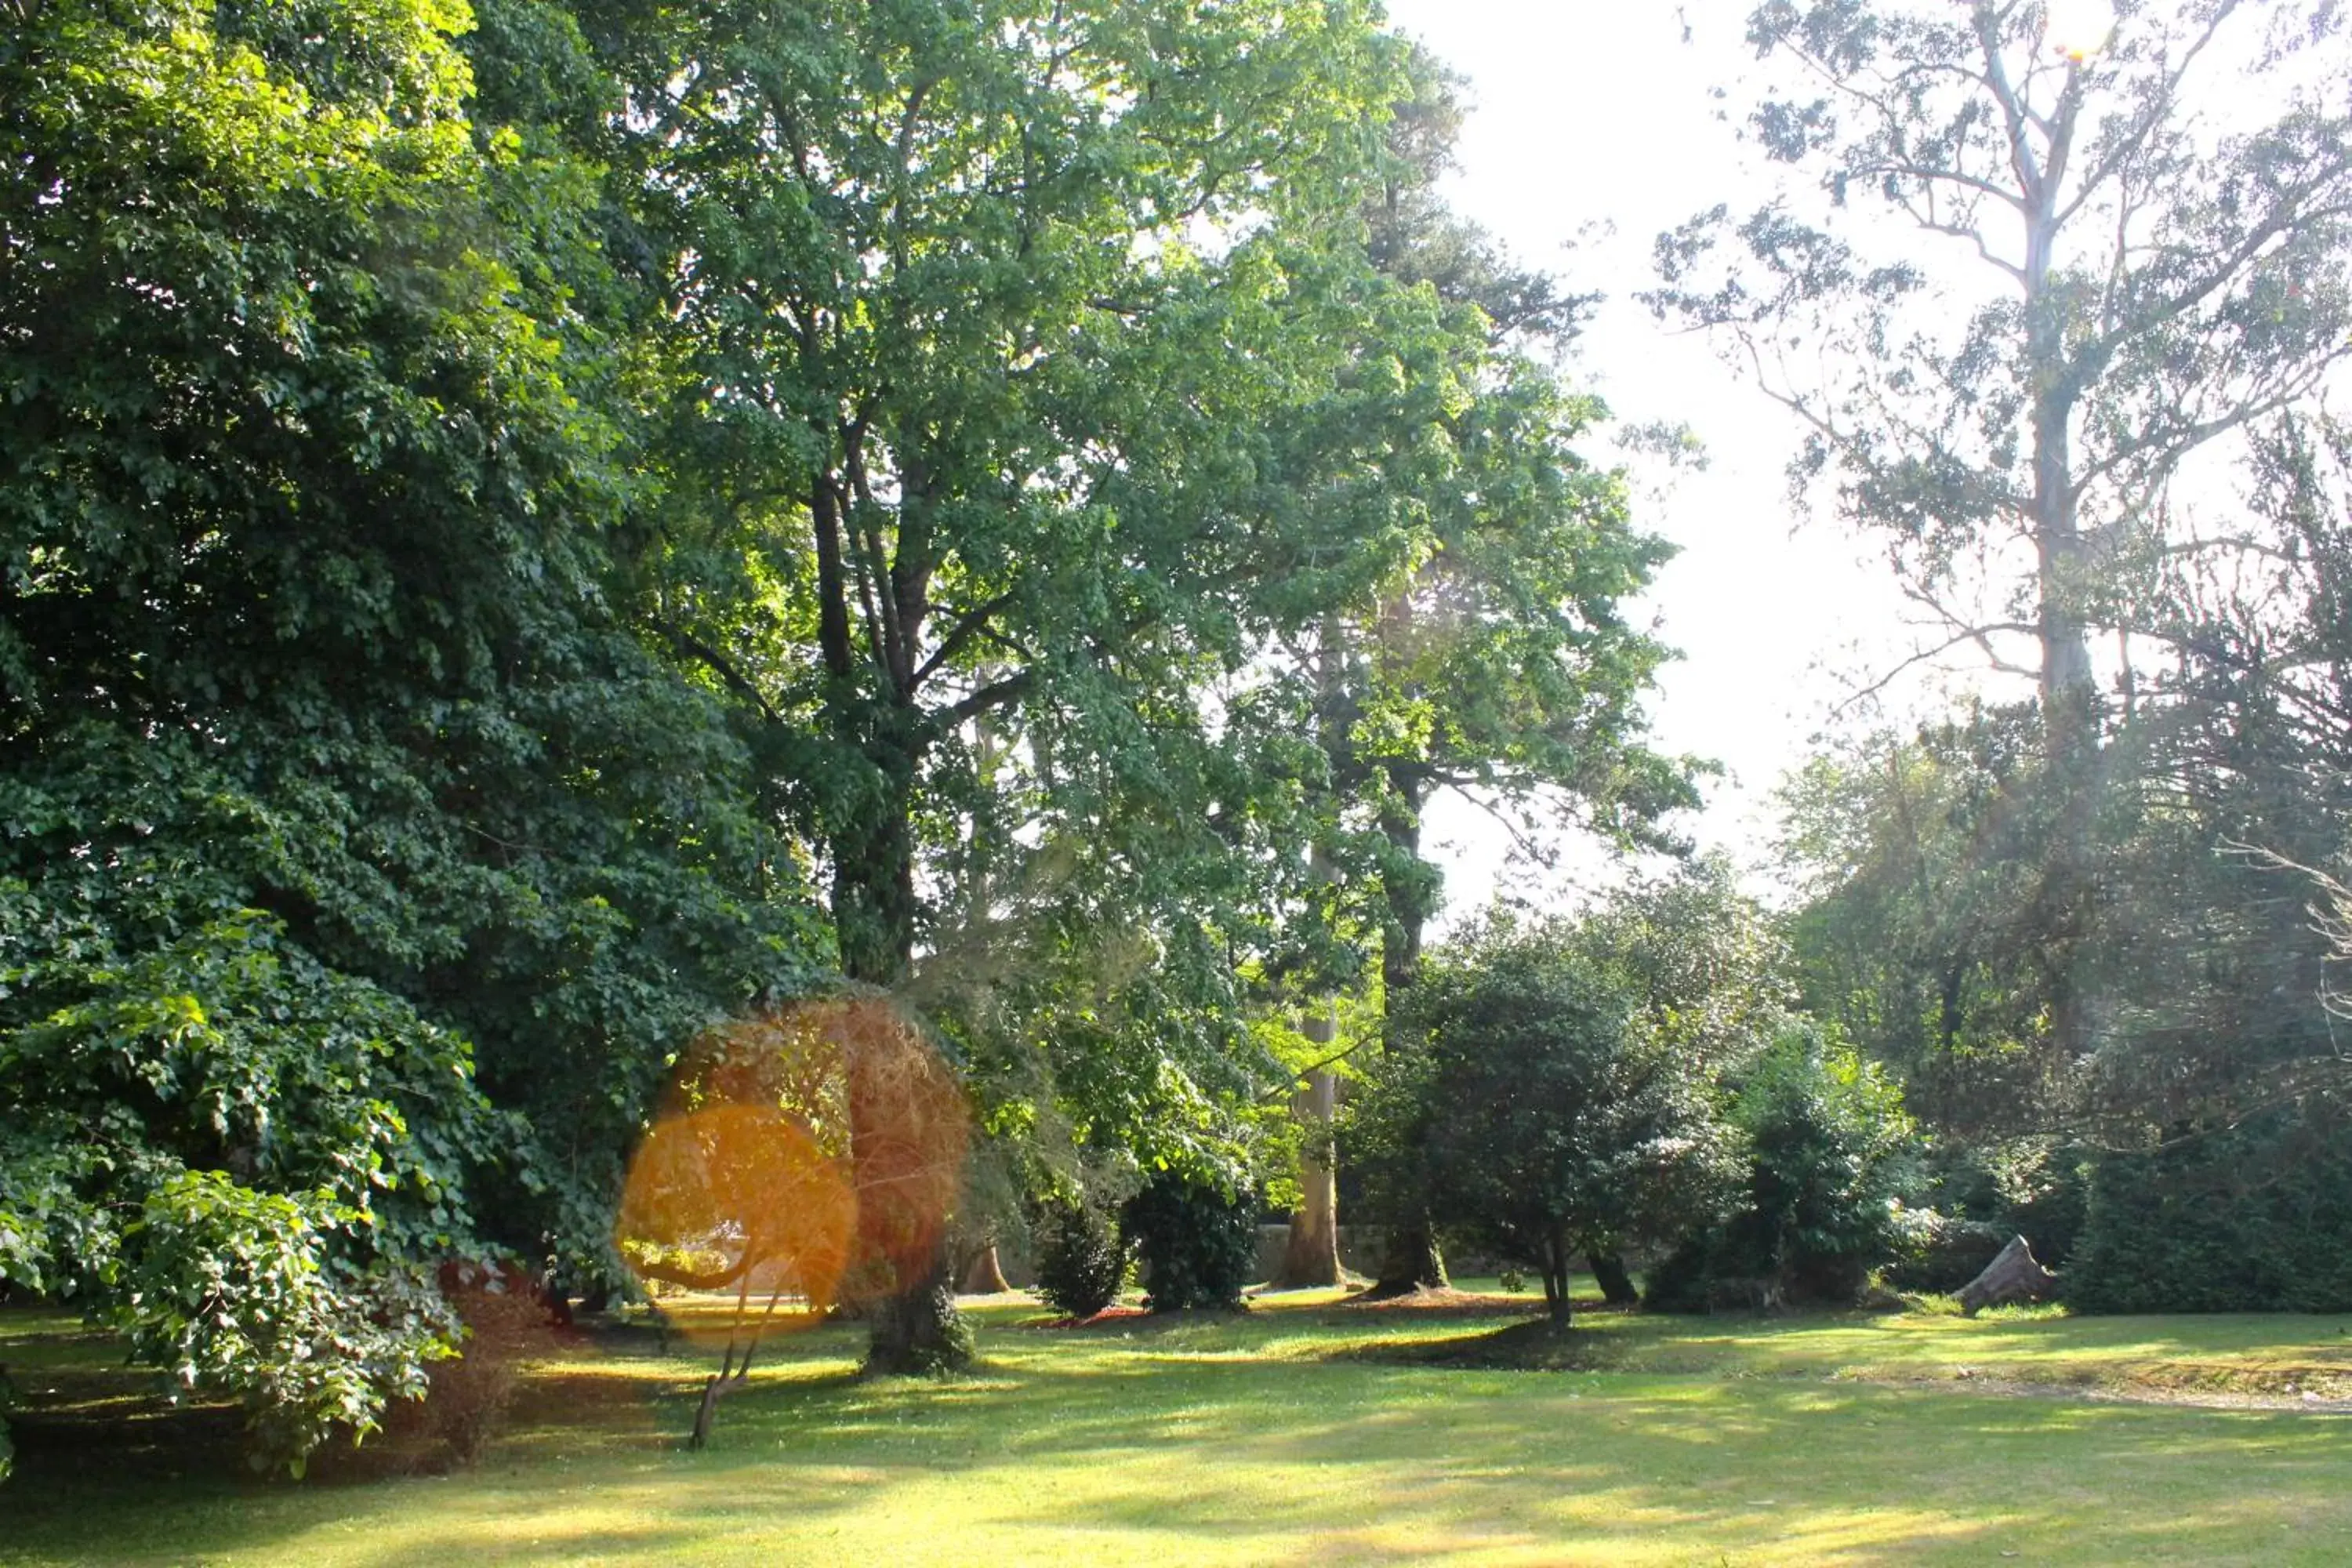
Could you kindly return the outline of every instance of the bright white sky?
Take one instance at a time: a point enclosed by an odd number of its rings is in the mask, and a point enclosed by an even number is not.
[[[1914,721],[1972,689],[2011,699],[2028,689],[1956,655],[1904,674],[1868,711],[1853,711],[1850,700],[1943,637],[1906,605],[1877,545],[1827,517],[1800,518],[1790,502],[1784,469],[1800,439],[1791,416],[1723,364],[1707,341],[1669,331],[1633,297],[1651,284],[1654,237],[1720,202],[1743,212],[1768,200],[1774,184],[1738,138],[1737,122],[1757,97],[1759,66],[1744,41],[1746,0],[1386,0],[1392,22],[1467,79],[1472,109],[1447,194],[1456,210],[1498,237],[1522,262],[1551,268],[1572,288],[1609,295],[1569,374],[1606,397],[1623,424],[1685,423],[1697,431],[1711,455],[1706,472],[1667,475],[1649,458],[1623,458],[1636,477],[1640,522],[1682,547],[1646,604],[1666,642],[1683,652],[1650,707],[1661,749],[1714,758],[1727,767],[1692,831],[1703,846],[1728,849],[1757,888],[1773,826],[1770,792],[1832,725]],[[1593,854],[1549,879],[1506,863],[1506,837],[1476,809],[1448,802],[1431,812],[1429,844],[1448,855],[1448,917],[1476,910],[1498,889],[1543,905],[1568,901],[1611,876]],[[2201,76],[2206,130],[2243,129],[2274,116],[2289,86],[2330,82],[2322,57],[2255,71],[2250,56]],[[2113,20],[2112,0],[2051,0],[2053,28],[2096,47]],[[1890,226],[1885,236],[1940,273],[1914,230]],[[1987,279],[1971,259],[1950,275],[1974,296]],[[2208,499],[2231,500],[2226,482]]]
[[[1753,205],[1762,190],[1712,89],[1730,87],[1751,63],[1740,44],[1744,6],[1698,1],[1683,9],[1661,0],[1388,0],[1392,20],[1469,79],[1474,110],[1456,151],[1460,169],[1448,192],[1455,209],[1497,236],[1524,262],[1552,267],[1573,287],[1609,294],[1570,374],[1605,396],[1623,422],[1687,422],[1708,447],[1707,470],[1674,476],[1668,494],[1643,493],[1639,521],[1683,547],[1649,601],[1665,640],[1683,653],[1651,707],[1662,747],[1718,759],[1730,772],[1712,785],[1698,838],[1752,864],[1769,829],[1769,793],[1855,684],[1883,675],[1910,646],[1893,575],[1832,519],[1798,527],[1783,473],[1798,436],[1780,408],[1730,374],[1706,342],[1663,327],[1633,296],[1650,283],[1654,237],[1718,202]],[[1432,841],[1454,848],[1447,883],[1450,916],[1484,905],[1499,877],[1511,892],[1550,901],[1591,880],[1590,865],[1548,885],[1503,863],[1501,837],[1477,812],[1451,805],[1432,815]],[[1667,476],[1636,458],[1644,493]]]

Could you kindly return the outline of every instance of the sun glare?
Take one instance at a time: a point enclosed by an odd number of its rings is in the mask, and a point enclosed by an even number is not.
[[[2078,62],[2102,50],[2111,39],[2116,18],[2112,0],[2047,0],[2044,15],[2044,40],[2051,51]]]

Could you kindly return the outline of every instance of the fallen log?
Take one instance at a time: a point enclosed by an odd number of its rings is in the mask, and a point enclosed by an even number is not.
[[[2017,1235],[2002,1248],[1990,1263],[1958,1294],[1964,1315],[1972,1316],[1988,1305],[2043,1300],[2057,1285],[2056,1276],[2035,1260],[2026,1238]]]

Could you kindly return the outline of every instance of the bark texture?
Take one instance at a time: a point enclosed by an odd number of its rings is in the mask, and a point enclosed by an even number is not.
[[[1338,1249],[1336,1173],[1332,1157],[1332,1122],[1336,1111],[1337,1079],[1328,1069],[1310,1071],[1293,1099],[1293,1111],[1301,1123],[1303,1137],[1300,1175],[1303,1205],[1292,1215],[1283,1268],[1273,1284],[1283,1290],[1340,1285],[1344,1278]],[[1307,1021],[1307,1035],[1319,1047],[1328,1046],[1337,1031],[1328,1010]]]
[[[1595,1253],[1589,1255],[1588,1260],[1606,1302],[1612,1306],[1628,1307],[1639,1304],[1640,1295],[1622,1256],[1612,1253]]]
[[[1366,1293],[1368,1300],[1384,1300],[1424,1289],[1448,1289],[1450,1281],[1434,1233],[1425,1217],[1388,1227],[1384,1254],[1376,1283]]]
[[[1012,1289],[1003,1274],[997,1247],[992,1241],[979,1251],[965,1270],[961,1293],[971,1295],[1003,1294]]]
[[[1958,1294],[1964,1314],[1971,1316],[1987,1306],[2045,1300],[2058,1283],[2055,1275],[2039,1264],[2024,1237],[2014,1237],[1987,1268]]]

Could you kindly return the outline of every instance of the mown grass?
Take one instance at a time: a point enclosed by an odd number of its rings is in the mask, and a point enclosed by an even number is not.
[[[1353,1310],[1305,1294],[1266,1300],[1244,1319],[1129,1320],[1076,1331],[1034,1328],[1037,1309],[1016,1301],[981,1308],[984,1371],[950,1383],[856,1382],[854,1327],[799,1334],[723,1406],[711,1448],[688,1454],[680,1440],[711,1355],[691,1338],[615,1331],[572,1346],[535,1368],[509,1432],[479,1468],[445,1478],[373,1476],[346,1461],[299,1487],[240,1475],[217,1423],[178,1443],[96,1341],[51,1316],[0,1313],[0,1348],[34,1417],[20,1429],[23,1473],[0,1492],[0,1562],[382,1564],[450,1562],[892,1563],[911,1562],[1265,1563],[1398,1558],[1507,1563],[2339,1563],[2352,1558],[2352,1424],[2300,1398],[2352,1384],[2352,1341],[2335,1320],[1888,1316],[1682,1321],[1591,1316],[1549,1372],[1466,1365],[1464,1353],[1508,1317]],[[2284,1401],[2293,1408],[2212,1408],[2089,1396],[2182,1389]]]

